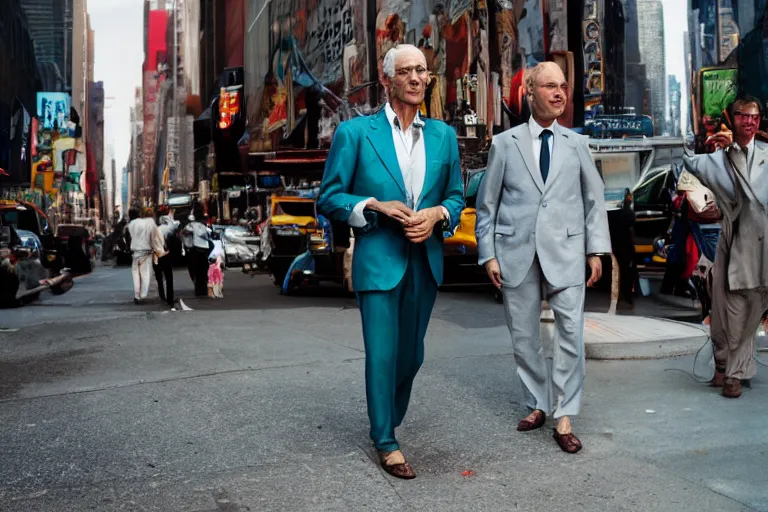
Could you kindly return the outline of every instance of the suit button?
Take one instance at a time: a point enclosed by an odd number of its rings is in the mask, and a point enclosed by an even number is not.
[[[543,202],[542,205],[542,207],[546,208],[547,206],[547,202]]]
[[[351,205],[347,204],[349,205],[346,205],[346,209],[347,211],[351,211],[352,210]]]

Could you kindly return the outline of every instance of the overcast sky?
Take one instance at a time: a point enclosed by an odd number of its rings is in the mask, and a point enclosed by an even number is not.
[[[129,109],[133,101],[134,88],[141,85],[141,68],[143,61],[143,0],[89,0],[88,5],[92,27],[96,31],[95,47],[96,51],[95,68],[95,80],[104,81],[106,100],[105,121],[105,147],[113,147],[118,171],[126,164],[130,146]],[[683,56],[683,37],[687,24],[687,8],[685,0],[662,0],[664,7],[667,73],[677,75],[678,80],[683,82],[683,98],[686,98],[685,70]],[[105,170],[109,169],[108,155],[105,149]],[[683,121],[687,113],[684,108]]]
[[[668,75],[676,75],[677,80],[682,84],[681,90],[682,96],[682,111],[681,126],[685,131],[687,115],[687,96],[688,85],[685,73],[684,46],[684,34],[687,30],[688,14],[686,0],[662,0],[664,11],[666,67]]]
[[[113,146],[119,175],[127,161],[130,145],[130,118],[129,109],[133,102],[135,86],[141,86],[141,70],[144,58],[143,41],[143,0],[88,0],[88,7],[92,27],[95,32],[95,80],[104,82],[106,100],[105,104],[105,147]],[[105,148],[105,172],[109,170],[108,154]]]

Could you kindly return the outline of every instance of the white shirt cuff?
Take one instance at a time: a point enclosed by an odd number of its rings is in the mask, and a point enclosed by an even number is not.
[[[348,219],[348,225],[352,227],[361,228],[366,226],[367,222],[364,216],[364,211],[366,207],[375,198],[371,197],[357,203],[354,207]]]
[[[451,220],[449,210],[448,212],[447,208],[441,205],[440,208],[442,209],[444,217],[444,220],[448,221],[449,225]]]

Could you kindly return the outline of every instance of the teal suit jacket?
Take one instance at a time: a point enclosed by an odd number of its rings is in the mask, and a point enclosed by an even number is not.
[[[405,187],[394,145],[391,126],[383,109],[375,115],[355,118],[340,124],[335,133],[326,163],[317,207],[320,213],[333,220],[347,222],[356,204],[372,196],[380,201],[406,201]],[[353,286],[357,292],[393,290],[400,282],[406,270],[410,244],[398,222],[375,212],[365,211],[368,224],[360,229],[354,228],[355,242],[352,268]],[[450,231],[455,229],[464,206],[463,187],[456,134],[452,128],[440,121],[424,119],[423,133],[426,156],[425,180],[417,210],[443,205],[450,214]],[[443,271],[443,235],[439,223],[430,237],[424,242],[431,270],[438,285],[442,283]]]

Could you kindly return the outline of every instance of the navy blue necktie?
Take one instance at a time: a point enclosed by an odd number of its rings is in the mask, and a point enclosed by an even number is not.
[[[550,159],[549,140],[552,136],[554,132],[544,129],[540,135],[541,142],[540,163],[540,169],[543,181],[546,183],[550,166]]]

